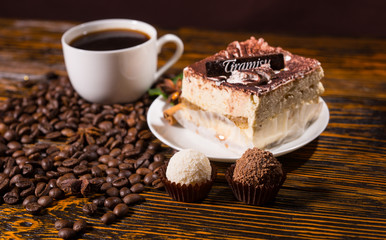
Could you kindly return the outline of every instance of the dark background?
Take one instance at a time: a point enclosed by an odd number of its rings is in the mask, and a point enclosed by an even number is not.
[[[386,37],[386,0],[355,0],[351,1],[341,0],[311,1],[299,0],[289,0],[285,1],[273,0],[258,1],[248,0],[200,0],[192,1],[174,0],[170,1],[142,0],[137,1],[117,0],[102,1],[94,0],[68,0],[64,1],[50,0],[3,0],[0,4],[0,17],[5,18],[37,19],[85,21],[108,18],[125,18],[142,20],[161,28],[170,29],[185,27],[192,27],[205,29],[222,30],[262,32],[326,36],[375,37]]]

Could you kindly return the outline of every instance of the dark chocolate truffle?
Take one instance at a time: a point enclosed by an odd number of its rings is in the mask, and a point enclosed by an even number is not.
[[[241,158],[237,160],[233,175],[233,180],[240,183],[254,186],[263,185],[267,186],[276,184],[282,181],[283,176],[283,172],[281,163],[274,157],[272,153],[267,151],[261,150],[257,148],[253,148],[247,150],[242,156]]]

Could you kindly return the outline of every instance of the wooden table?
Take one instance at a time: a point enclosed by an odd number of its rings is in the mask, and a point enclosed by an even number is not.
[[[302,148],[279,158],[288,174],[287,179],[279,193],[274,204],[266,207],[244,205],[235,199],[224,178],[224,173],[229,163],[215,163],[219,169],[218,177],[208,197],[201,203],[190,204],[172,201],[165,192],[153,189],[145,191],[146,202],[134,206],[129,216],[111,225],[103,225],[99,219],[85,216],[80,209],[88,199],[71,197],[60,201],[48,209],[48,213],[38,216],[28,215],[21,205],[0,204],[0,239],[46,239],[58,237],[53,225],[56,219],[65,216],[74,219],[83,218],[92,224],[92,229],[80,237],[86,239],[122,239],[147,238],[164,239],[168,238],[187,239],[248,239],[252,238],[271,239],[283,238],[302,239],[386,239],[386,151],[386,39],[316,37],[277,35],[264,33],[230,32],[216,32],[182,28],[172,32],[181,37],[185,45],[185,51],[182,57],[169,72],[178,73],[187,65],[223,49],[230,41],[245,40],[251,36],[264,37],[272,46],[280,46],[296,54],[319,59],[325,71],[324,85],[326,90],[323,96],[330,110],[330,121],[328,127],[318,138]],[[0,19],[0,72],[39,74],[54,71],[61,75],[66,75],[60,41],[61,34],[75,23],[67,22],[29,21]],[[160,64],[172,53],[173,46],[168,46],[161,56]],[[1,89],[2,99],[11,96],[14,89]],[[160,30],[159,36],[170,31]]]

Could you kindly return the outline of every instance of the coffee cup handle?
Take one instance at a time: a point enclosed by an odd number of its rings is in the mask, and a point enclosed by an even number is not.
[[[176,49],[173,56],[161,67],[158,70],[155,74],[154,78],[154,82],[156,80],[168,69],[180,58],[183,52],[184,48],[183,42],[180,38],[173,34],[166,34],[157,40],[157,53],[159,54],[164,44],[168,42],[172,42],[176,44]]]

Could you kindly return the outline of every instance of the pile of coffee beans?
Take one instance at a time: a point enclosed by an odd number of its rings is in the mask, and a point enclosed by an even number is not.
[[[146,121],[146,114],[152,100],[147,94],[135,103],[113,105],[90,103],[81,98],[74,90],[66,77],[60,77],[59,79],[33,84],[27,96],[10,98],[0,104],[0,197],[7,204],[22,203],[28,213],[39,214],[56,201],[71,195],[90,198],[90,202],[83,206],[83,213],[92,216],[98,211],[104,211],[101,221],[106,224],[110,224],[129,213],[129,206],[146,200],[140,195],[148,186],[158,189],[164,188],[157,171],[165,162],[165,150],[148,129]],[[79,232],[74,223],[72,228],[65,224],[59,230],[59,237],[70,238]]]
[[[58,231],[58,236],[64,239],[68,239],[75,238],[77,235],[77,233],[80,233],[85,231],[87,227],[87,223],[85,220],[81,219],[80,219],[73,222],[72,222],[68,220],[57,220],[55,223],[55,227]]]

